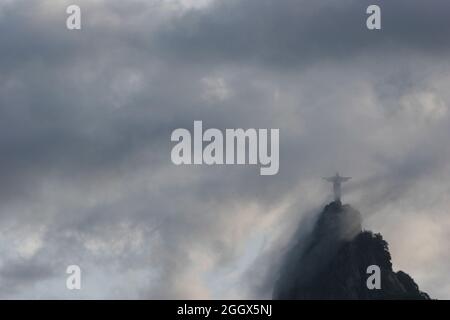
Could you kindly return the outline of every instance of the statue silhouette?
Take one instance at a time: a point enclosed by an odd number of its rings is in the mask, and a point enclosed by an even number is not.
[[[334,199],[336,201],[340,201],[341,199],[341,184],[351,179],[351,177],[343,177],[338,174],[340,173],[336,173],[336,175],[331,177],[328,177],[322,178],[329,182],[333,183]]]

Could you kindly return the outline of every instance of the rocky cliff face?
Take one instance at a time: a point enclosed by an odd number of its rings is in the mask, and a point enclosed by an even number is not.
[[[362,231],[361,224],[361,217],[358,211],[337,201],[327,205],[320,215],[310,238],[294,246],[287,256],[274,289],[274,299],[429,299],[428,295],[420,291],[417,285],[409,275],[401,271],[396,272],[392,271],[392,264],[387,242],[383,240],[382,236],[368,231]],[[381,274],[381,289],[368,289],[367,284],[367,268],[370,264],[380,266]]]

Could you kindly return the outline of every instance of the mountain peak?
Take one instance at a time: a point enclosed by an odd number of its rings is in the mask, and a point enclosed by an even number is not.
[[[316,239],[333,238],[334,241],[349,240],[353,239],[358,233],[362,231],[362,221],[360,213],[349,205],[342,205],[341,201],[337,200],[325,206],[324,210],[321,213],[314,229],[314,235]]]
[[[429,299],[428,295],[420,291],[418,286],[410,276],[402,271],[394,272],[392,268],[391,257],[387,243],[380,234],[375,234],[369,231],[362,231],[361,217],[360,213],[349,205],[344,205],[338,200],[326,205],[320,214],[315,226],[309,238],[293,247],[286,257],[274,290],[274,299]],[[367,268],[372,265],[380,267],[381,289],[368,289],[366,282],[368,277]]]

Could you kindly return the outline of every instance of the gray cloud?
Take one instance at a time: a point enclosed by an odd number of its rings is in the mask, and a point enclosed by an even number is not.
[[[437,0],[425,3],[417,1],[361,1],[349,0],[337,2],[331,0],[319,1],[284,0],[276,2],[268,0],[238,1],[218,1],[205,12],[201,11],[183,15],[173,23],[164,25],[156,38],[164,56],[173,56],[176,61],[189,61],[197,63],[219,63],[223,62],[251,64],[257,62],[263,63],[266,68],[271,66],[288,69],[329,60],[339,61],[351,59],[356,54],[375,52],[382,54],[386,49],[395,50],[402,48],[440,54],[442,49],[448,50],[447,36],[450,26],[446,13],[450,7],[447,1]],[[379,4],[382,8],[383,32],[371,32],[364,28],[366,19],[365,10],[370,4]]]
[[[345,196],[365,215],[367,226],[383,233],[393,248],[393,261],[410,273],[427,292],[436,297],[449,297],[450,287],[444,266],[448,258],[444,252],[450,220],[437,226],[434,219],[445,219],[448,198],[445,180],[450,176],[447,147],[449,122],[448,65],[448,4],[444,1],[413,1],[379,2],[382,7],[383,31],[374,33],[365,30],[365,1],[231,1],[215,1],[208,5],[189,9],[169,1],[132,1],[82,2],[83,28],[79,33],[65,30],[65,5],[48,1],[14,1],[0,5],[0,46],[0,219],[1,237],[0,280],[14,289],[4,297],[109,298],[184,298],[269,297],[270,276],[297,223],[305,223],[327,199],[328,191],[319,178],[338,169],[355,177]],[[203,120],[205,126],[221,128],[281,128],[280,173],[272,177],[259,177],[257,167],[174,167],[170,161],[170,133],[177,127],[191,128],[194,120]],[[414,250],[395,233],[396,227],[423,237],[423,233],[408,218],[425,219],[442,247],[414,259]],[[76,294],[65,289],[65,266],[75,263],[83,267],[85,289]],[[433,277],[424,273],[425,261],[437,271]]]

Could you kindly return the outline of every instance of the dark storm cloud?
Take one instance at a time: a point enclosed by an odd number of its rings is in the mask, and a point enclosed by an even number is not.
[[[163,50],[161,56],[171,56],[177,61],[194,61],[198,63],[218,63],[222,62],[251,64],[257,62],[288,69],[326,60],[342,60],[351,59],[355,54],[373,51],[380,53],[387,49],[393,50],[404,47],[414,50],[442,54],[441,50],[448,50],[449,43],[447,38],[450,28],[447,14],[450,9],[450,5],[447,1],[435,0],[429,2],[413,1],[362,1],[348,0],[336,2],[331,0],[319,1],[283,0],[275,2],[268,0],[251,0],[245,1],[233,0],[219,2],[207,10],[184,15],[170,24],[164,25],[157,37],[157,45]],[[381,6],[383,32],[370,32],[365,26],[367,16],[365,12],[367,7],[373,4]]]
[[[88,297],[206,297],[229,281],[223,269],[245,259],[248,236],[268,233],[263,224],[273,220],[268,237],[274,233],[287,234],[308,209],[322,204],[324,187],[315,180],[341,167],[362,179],[347,190],[363,205],[401,197],[425,177],[439,176],[449,156],[437,146],[445,144],[448,124],[445,108],[449,98],[437,83],[446,81],[449,22],[446,15],[450,6],[446,1],[412,1],[378,2],[382,8],[383,32],[369,32],[365,27],[367,1],[231,1],[218,1],[200,9],[176,9],[166,2],[128,1],[82,2],[83,30],[71,33],[65,29],[65,5],[48,1],[15,1],[1,5],[0,45],[0,223],[5,233],[1,277],[8,280],[11,286],[23,289],[16,296],[34,296],[26,290],[40,281],[60,282],[66,265],[77,262],[88,270],[90,290],[84,291]],[[257,168],[221,167],[174,167],[170,161],[170,132],[179,127],[191,129],[194,120],[201,119],[208,128],[281,128],[280,173],[273,177],[259,177]],[[247,290],[250,297],[266,296],[271,282],[263,282],[266,270],[262,267],[257,276],[247,269],[237,287]],[[47,267],[11,272],[20,256],[26,254]],[[275,260],[280,245],[274,239],[257,260],[259,265]],[[111,287],[104,287],[101,273],[111,274]],[[55,284],[49,296],[57,296],[65,286]],[[219,280],[219,285],[207,282],[208,276]],[[280,209],[294,198],[288,210]],[[424,141],[436,141],[423,148]],[[411,103],[416,97],[422,104]]]

